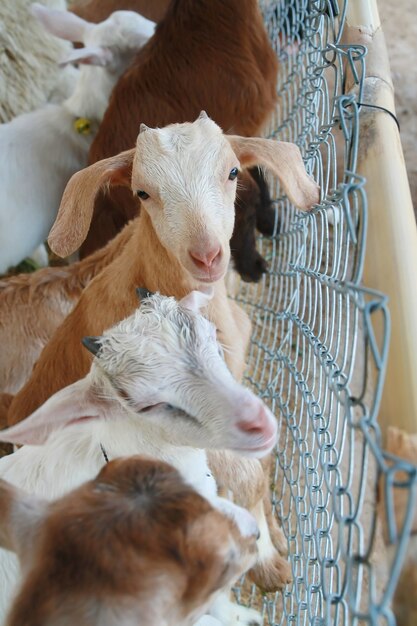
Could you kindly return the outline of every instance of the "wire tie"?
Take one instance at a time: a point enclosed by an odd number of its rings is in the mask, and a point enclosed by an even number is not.
[[[386,108],[381,106],[360,102],[356,102],[357,106],[359,107],[363,106],[364,107],[373,108],[378,110],[383,111],[390,115],[395,122],[398,128],[399,133],[400,131],[400,125],[398,120],[396,116],[393,112]]]

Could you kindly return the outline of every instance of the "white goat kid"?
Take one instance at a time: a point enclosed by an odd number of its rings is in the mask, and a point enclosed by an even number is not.
[[[0,274],[30,254],[45,240],[57,214],[62,194],[68,181],[73,174],[87,165],[88,151],[107,106],[111,90],[138,50],[154,32],[155,24],[132,11],[116,11],[102,23],[91,24],[69,12],[49,9],[36,3],[31,9],[48,31],[61,38],[83,42],[86,47],[73,50],[63,63],[83,63],[72,95],[61,104],[48,104],[36,111],[19,116],[7,124],[0,125]]]
[[[144,454],[169,463],[179,470],[185,480],[212,503],[217,502],[216,485],[207,464],[205,448],[229,449],[257,458],[267,455],[275,445],[277,434],[277,420],[260,399],[234,380],[222,357],[214,325],[198,313],[200,308],[207,306],[211,296],[200,292],[192,292],[178,303],[172,298],[154,295],[145,299],[134,314],[97,338],[87,338],[84,343],[96,355],[89,374],[83,379],[59,391],[27,419],[1,433],[2,440],[26,445],[11,456],[0,459],[0,476],[13,484],[40,496],[55,498],[93,477],[104,464],[106,454],[110,458],[139,454]],[[223,594],[213,607],[213,616],[228,624],[259,623],[259,615],[229,602]],[[0,592],[0,607],[3,612],[7,609],[17,574],[14,556],[2,551],[0,561],[0,577],[3,581]]]

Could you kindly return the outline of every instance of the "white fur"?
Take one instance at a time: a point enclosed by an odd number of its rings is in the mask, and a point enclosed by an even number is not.
[[[202,617],[196,622],[195,626],[221,626],[221,622],[215,618],[209,615],[206,615]]]
[[[178,469],[186,481],[221,510],[233,516],[233,506],[217,498],[215,482],[208,467],[204,448],[228,448],[257,457],[267,455],[275,444],[277,432],[276,420],[260,399],[233,379],[222,357],[213,324],[198,313],[199,307],[208,305],[209,295],[192,293],[178,304],[174,299],[156,295],[146,299],[135,313],[118,324],[96,341],[100,347],[88,376],[55,394],[29,418],[2,433],[2,440],[23,443],[47,441],[41,446],[26,445],[10,456],[0,460],[0,476],[11,483],[37,495],[54,498],[65,493],[96,475],[105,462],[101,446],[111,458],[141,453],[165,461]],[[3,611],[7,608],[12,588],[17,576],[17,562],[12,554],[0,551],[0,606]],[[230,608],[225,624],[233,624],[243,620],[244,609]],[[253,534],[253,519],[240,516],[240,529],[243,534]],[[245,428],[258,427],[258,431]]]
[[[45,31],[29,10],[31,0],[9,0],[0,2],[0,123],[7,123],[17,116],[43,106],[52,96],[55,102],[58,95],[60,103],[71,93],[74,82],[74,70],[68,66],[63,72],[58,66],[59,59],[71,50],[71,43],[54,37]],[[66,10],[66,0],[42,0],[43,4],[50,8]]]
[[[153,32],[154,24],[136,13],[128,11],[117,11],[101,24],[93,25],[78,19],[84,26],[83,40],[87,50],[94,50],[94,57],[83,58],[84,50],[70,55],[74,60],[104,65],[100,67],[82,66],[72,95],[62,104],[48,104],[39,110],[22,115],[7,124],[0,125],[0,273],[17,264],[45,240],[57,214],[61,197],[66,184],[72,175],[87,164],[88,151],[99,123],[104,114],[110,93],[118,78],[128,65],[134,54],[146,41]],[[90,119],[93,125],[91,134],[86,135],[78,133],[73,126],[75,119],[80,117]],[[66,20],[66,12],[55,11],[51,18],[56,19],[55,14],[63,15]]]
[[[133,165],[132,184],[133,191],[142,190],[149,194],[149,198],[142,201],[142,206],[148,213],[161,243],[174,254],[184,267],[199,282],[212,282],[224,277],[230,257],[230,241],[234,225],[234,205],[237,181],[228,179],[231,170],[241,164],[219,126],[202,113],[194,124],[174,124],[161,129],[147,129],[140,132],[137,141],[137,151]],[[207,252],[214,249],[220,249],[220,255],[212,266],[197,266],[189,253],[199,254],[203,258]]]
[[[223,624],[227,624],[241,626],[250,626],[261,625],[263,621],[261,616],[256,610],[242,606],[229,602],[224,594],[218,596],[210,610],[210,616],[218,620]]]

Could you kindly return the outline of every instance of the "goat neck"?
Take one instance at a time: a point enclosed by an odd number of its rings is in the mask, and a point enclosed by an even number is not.
[[[127,316],[131,313],[137,302],[135,288],[144,285],[151,291],[157,291],[164,295],[169,295],[180,299],[193,290],[205,289],[184,269],[176,258],[161,243],[156,234],[150,218],[145,211],[131,225],[132,235],[120,256],[111,267],[112,276],[120,276],[113,288],[119,303],[118,317],[109,321],[108,328],[121,318],[121,309],[123,305],[123,315]],[[219,342],[226,347],[226,361],[236,379],[241,380],[245,366],[245,353],[250,334],[250,323],[243,311],[227,298],[226,287],[223,279],[213,284],[214,296],[207,309],[207,317],[217,326]],[[140,254],[140,263],[137,262]]]
[[[205,286],[203,286],[187,272],[173,254],[162,245],[154,229],[149,215],[143,209],[140,216],[135,222],[135,228],[131,238],[119,258],[120,268],[124,267],[123,274],[127,282],[126,289],[130,291],[135,287],[145,285],[147,289],[153,292],[158,291],[164,295],[175,296],[178,300],[194,290],[204,290]],[[215,290],[223,285],[223,280],[213,284]],[[136,262],[140,254],[140,265]]]
[[[118,77],[117,73],[111,72],[109,68],[83,65],[80,70],[79,77],[72,95],[64,102],[62,106],[67,109],[70,113],[76,117],[83,117],[101,121],[107,107],[110,95]]]

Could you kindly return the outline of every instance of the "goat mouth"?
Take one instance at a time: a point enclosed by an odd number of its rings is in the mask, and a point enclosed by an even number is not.
[[[219,281],[220,280],[224,277],[225,273],[226,272],[221,272],[215,275],[207,276],[201,277],[203,276],[197,276],[194,278],[200,282],[208,284]]]
[[[227,265],[223,268],[217,268],[216,270],[200,271],[196,270],[196,268],[190,269],[192,268],[187,269],[193,278],[195,280],[202,283],[208,284],[216,282],[220,280],[225,276],[228,267]]]
[[[235,450],[243,453],[247,452],[248,453],[257,453],[266,452],[272,449],[277,442],[277,437],[274,435],[261,445],[251,447],[249,446],[237,446],[234,448]]]

